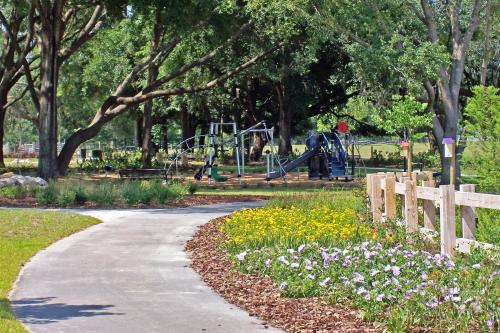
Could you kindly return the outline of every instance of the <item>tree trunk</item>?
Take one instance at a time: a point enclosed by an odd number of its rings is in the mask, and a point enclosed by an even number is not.
[[[40,33],[40,90],[39,137],[40,151],[39,156],[38,175],[45,179],[52,179],[58,176],[57,149],[57,91],[59,67],[57,53],[59,48],[60,28],[60,17],[62,9],[62,3],[56,0],[51,9],[46,11],[46,20],[42,25]]]
[[[152,152],[152,126],[153,100],[149,100],[144,104],[143,127],[142,154],[141,163],[143,168],[151,168]],[[156,10],[154,27],[152,35],[152,49],[153,51],[158,49],[162,32],[161,9],[159,6]],[[157,64],[152,64],[148,70],[148,85],[152,84],[157,79],[159,72]]]
[[[66,175],[69,165],[74,154],[80,145],[89,140],[95,137],[99,132],[106,122],[104,121],[99,121],[86,128],[77,131],[70,136],[66,141],[58,157],[57,162],[57,167],[59,175]]]
[[[278,81],[275,85],[275,89],[278,101],[279,107],[279,149],[278,151],[280,155],[288,155],[292,153],[291,134],[291,116],[290,111],[286,103],[286,98],[283,83]]]
[[[4,146],[4,123],[6,114],[6,110],[4,108],[5,103],[3,105],[1,100],[0,103],[0,168],[5,168],[4,155],[3,144]]]
[[[142,133],[142,122],[143,124],[142,115],[138,113],[137,114],[135,119],[134,128],[134,146],[139,147],[141,146],[143,134]]]
[[[487,72],[490,56],[490,45],[491,23],[491,0],[488,0],[486,6],[486,11],[485,16],[486,24],[484,34],[484,46],[482,64],[481,68],[480,81],[481,85],[486,86],[487,76]]]
[[[163,126],[162,124],[162,147],[164,152],[168,154],[168,127],[165,123]]]
[[[263,153],[263,149],[266,143],[264,139],[262,137],[261,133],[253,133],[253,142],[252,144],[250,157],[252,161],[257,161],[261,158]]]
[[[195,142],[193,137],[194,137],[196,129],[194,125],[193,124],[192,117],[186,105],[182,105],[181,108],[181,123],[182,141],[184,141],[188,139],[191,139],[187,141],[183,145],[182,149],[189,149],[193,147]]]

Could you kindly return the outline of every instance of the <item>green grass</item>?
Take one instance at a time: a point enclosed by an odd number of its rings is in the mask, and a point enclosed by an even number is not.
[[[29,210],[0,209],[0,332],[9,333],[26,332],[24,328],[11,311],[7,296],[22,266],[41,249],[62,238],[99,222],[97,219],[70,213],[52,212]]]
[[[274,196],[279,196],[289,194],[307,194],[318,193],[322,191],[338,191],[338,188],[333,188],[331,184],[324,187],[319,185],[314,187],[298,186],[276,186],[262,185],[256,187],[256,186],[244,188],[213,188],[201,187],[195,194],[206,195],[251,195]]]

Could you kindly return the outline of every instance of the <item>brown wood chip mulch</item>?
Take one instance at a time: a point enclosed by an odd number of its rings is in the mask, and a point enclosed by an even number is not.
[[[277,327],[289,332],[376,332],[380,330],[356,317],[356,312],[340,305],[328,305],[317,298],[289,298],[282,296],[269,278],[261,276],[244,274],[237,271],[220,246],[221,242],[225,239],[219,228],[225,217],[211,221],[200,227],[194,237],[186,243],[186,249],[192,258],[192,266],[209,286],[231,303],[235,304],[247,311],[250,316],[256,316],[263,320],[266,327],[270,326]]]

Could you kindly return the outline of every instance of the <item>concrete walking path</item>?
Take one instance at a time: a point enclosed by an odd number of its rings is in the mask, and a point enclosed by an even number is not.
[[[196,227],[216,217],[228,214],[234,210],[258,205],[258,203],[232,203],[211,206],[155,210],[111,210],[77,211],[101,219],[102,223],[57,242],[36,255],[24,268],[10,298],[14,312],[31,332],[96,332],[149,332],[279,332],[273,328],[265,329],[261,322],[244,311],[228,303],[208,288],[199,277],[189,266],[189,260],[183,250],[185,242],[194,234]]]

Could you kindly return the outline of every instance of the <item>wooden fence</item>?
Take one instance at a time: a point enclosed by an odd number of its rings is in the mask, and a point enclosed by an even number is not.
[[[378,223],[388,219],[394,220],[396,216],[396,195],[402,196],[402,215],[405,221],[407,232],[420,232],[429,236],[439,236],[442,254],[453,255],[454,251],[469,252],[472,246],[487,248],[493,248],[493,245],[475,241],[475,236],[477,220],[475,208],[500,209],[500,195],[484,194],[475,192],[475,185],[471,184],[460,185],[460,190],[456,191],[452,185],[442,185],[436,188],[435,182],[432,178],[432,173],[415,173],[410,177],[404,176],[400,173],[380,173],[367,175],[367,190],[374,222]],[[455,206],[460,206],[462,237],[457,237],[455,225]],[[419,226],[418,215],[419,209],[417,199],[423,199],[423,226]],[[436,215],[439,206],[439,233],[436,232],[437,228]]]

